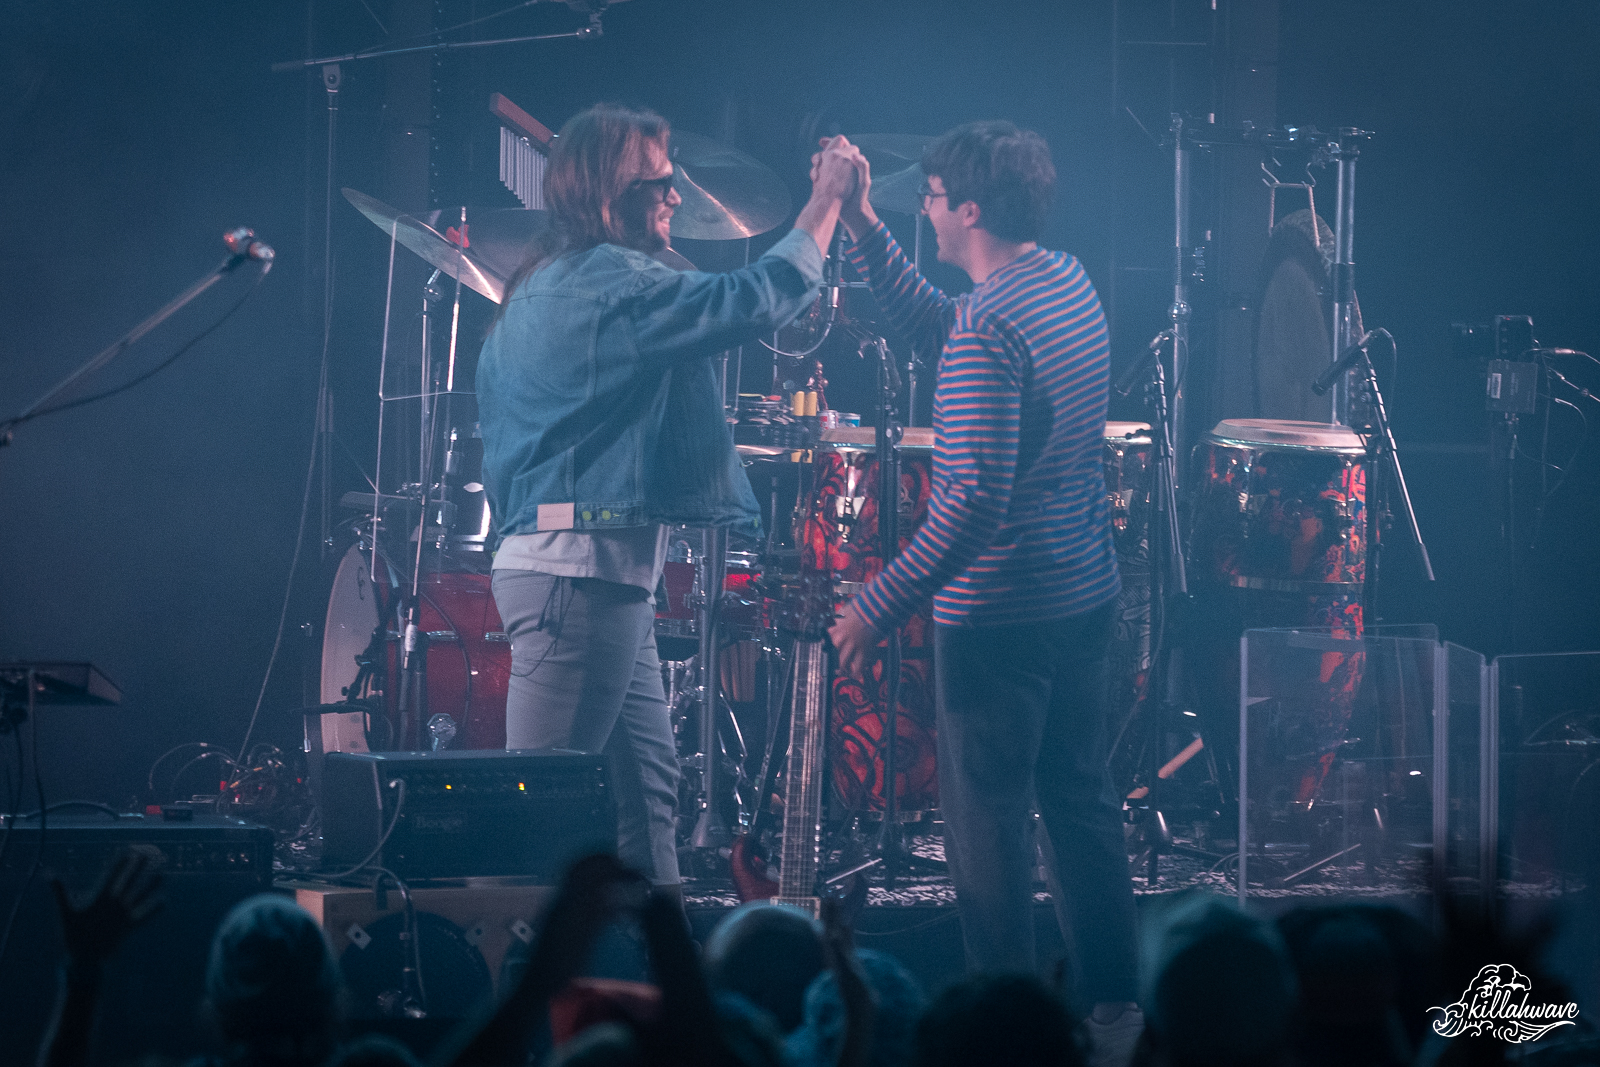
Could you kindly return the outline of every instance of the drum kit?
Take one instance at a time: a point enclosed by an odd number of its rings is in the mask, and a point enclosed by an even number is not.
[[[394,387],[387,311],[381,366],[376,492],[345,494],[348,519],[327,580],[328,600],[322,629],[321,696],[324,708],[358,710],[366,728],[352,730],[350,715],[324,714],[322,748],[503,748],[511,647],[489,587],[494,534],[481,476],[482,447],[457,342],[463,289],[499,303],[549,216],[537,209],[448,210],[415,217],[351,188],[344,198],[390,238],[388,286],[392,303],[396,251],[404,247],[433,269],[425,288],[420,377]],[[734,394],[728,418],[754,484],[769,489],[768,531],[763,539],[731,542],[724,530],[674,527],[656,596],[656,637],[685,780],[681,840],[693,852],[724,849],[753,815],[755,772],[779,766],[790,652],[776,621],[783,588],[803,570],[833,573],[836,598],[848,596],[881,569],[880,525],[902,546],[927,511],[932,431],[897,426],[894,393],[881,405],[880,427],[859,427],[859,417],[816,408],[825,387],[820,362],[783,364],[803,385],[766,394]],[[929,613],[925,612],[902,630],[903,668],[873,685],[833,679],[828,748],[839,811],[867,820],[890,809],[896,822],[919,819],[935,808]],[[707,138],[677,131],[669,149],[682,202],[672,220],[673,235],[699,241],[741,240],[771,230],[791,214],[786,185],[760,162]],[[887,210],[917,210],[918,159],[926,137],[864,137],[882,171],[873,199]],[[886,343],[818,298],[816,314],[880,354],[886,377],[899,380]],[[384,422],[398,418],[416,450],[402,459],[384,447]],[[657,257],[673,269],[692,270],[690,262],[669,248]],[[883,707],[898,707],[895,730],[884,729]],[[437,344],[442,319],[449,327],[447,349]],[[395,466],[405,466],[398,485],[385,484]],[[880,495],[895,500],[882,524]]]
[[[690,857],[721,854],[771,796],[793,710],[794,647],[780,626],[778,604],[803,576],[830,575],[836,603],[848,599],[902,549],[926,515],[931,483],[932,431],[900,423],[902,393],[914,410],[916,359],[897,364],[873,323],[842,308],[824,288],[811,312],[773,340],[772,389],[740,394],[736,371],[727,420],[766,515],[763,539],[731,542],[725,530],[675,528],[655,600],[657,641],[685,779],[679,840]],[[447,211],[419,219],[351,189],[345,197],[390,237],[390,292],[396,248],[405,247],[435,269],[426,287],[420,383],[390,392],[387,313],[380,380],[379,473],[374,493],[346,495],[348,540],[331,577],[322,648],[322,701],[361,707],[373,725],[352,743],[409,748],[503,748],[510,648],[490,590],[493,530],[479,470],[482,451],[456,355],[462,289],[500,303],[531,243],[549,222],[542,210]],[[1292,598],[1296,623],[1360,631],[1372,529],[1366,502],[1376,437],[1335,424],[1250,420],[1223,421],[1196,448],[1187,538],[1180,536],[1177,503],[1179,411],[1171,411],[1159,348],[1165,339],[1179,355],[1185,323],[1179,317],[1151,346],[1152,358],[1118,384],[1124,396],[1147,366],[1151,422],[1109,422],[1104,433],[1103,462],[1113,540],[1124,584],[1112,648],[1114,777],[1154,812],[1163,715],[1148,710],[1165,702],[1165,604],[1191,587]],[[876,856],[890,878],[910,863],[901,828],[937,810],[931,605],[902,626],[868,683],[840,676],[828,678],[825,819],[860,842],[869,823],[881,827]],[[670,153],[684,202],[671,221],[674,235],[697,241],[743,240],[772,229],[789,216],[783,181],[756,160],[706,138],[675,132]],[[917,217],[914,257],[921,260],[920,153],[928,138],[880,134],[855,138],[874,164],[873,204]],[[836,332],[878,363],[878,387],[868,419],[829,408],[818,350]],[[418,448],[399,487],[384,487],[383,416],[398,402],[416,407]],[[435,359],[429,334],[443,275],[456,282],[447,356]],[[677,270],[694,268],[670,249],[657,257]]]

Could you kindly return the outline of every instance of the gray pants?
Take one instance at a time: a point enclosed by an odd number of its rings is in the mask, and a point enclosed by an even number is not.
[[[513,650],[506,719],[508,749],[565,748],[609,756],[618,815],[618,855],[656,885],[676,885],[680,880],[676,852],[675,819],[679,772],[654,635],[654,611],[646,589],[599,580],[564,578],[534,571],[494,570],[491,587]]]

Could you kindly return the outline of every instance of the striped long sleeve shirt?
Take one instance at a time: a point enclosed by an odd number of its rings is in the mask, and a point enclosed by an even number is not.
[[[1117,596],[1120,586],[1112,543],[1102,463],[1109,376],[1108,330],[1097,294],[1079,261],[1065,253],[1036,248],[998,269],[970,294],[951,299],[924,279],[881,223],[848,251],[892,324],[924,351],[942,347],[933,410],[935,442],[928,516],[907,547],[854,601],[866,622],[881,633],[893,629],[932,597],[936,623],[955,626],[1013,625],[1070,617],[1097,608]]]

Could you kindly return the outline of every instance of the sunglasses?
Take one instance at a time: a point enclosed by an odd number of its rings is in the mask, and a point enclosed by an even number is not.
[[[675,176],[676,172],[654,179],[639,179],[631,183],[631,188],[638,190],[655,189],[664,200],[673,187]]]

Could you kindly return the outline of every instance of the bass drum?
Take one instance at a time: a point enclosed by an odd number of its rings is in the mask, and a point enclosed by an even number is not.
[[[503,749],[505,745],[505,712],[510,669],[510,645],[492,596],[489,574],[457,568],[426,575],[421,584],[420,628],[427,636],[425,721],[441,712],[452,719],[457,731],[447,747],[459,749]],[[335,571],[323,633],[321,694],[324,704],[380,692],[388,728],[382,740],[389,746],[412,750],[431,747],[431,739],[416,737],[415,723],[401,730],[398,702],[401,676],[400,642],[404,588],[400,572],[380,553],[376,562],[377,582],[372,581],[373,562],[370,551],[357,544],[346,550]],[[371,666],[366,680],[361,680],[363,660]],[[362,692],[349,692],[360,679]]]

